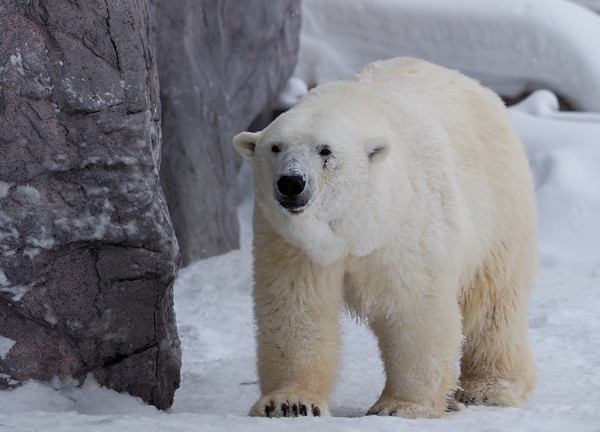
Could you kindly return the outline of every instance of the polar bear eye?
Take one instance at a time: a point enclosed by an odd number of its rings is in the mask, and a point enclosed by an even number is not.
[[[319,155],[325,157],[331,155],[331,151],[329,147],[328,146],[324,146],[320,149],[319,154]]]
[[[271,146],[271,151],[274,153],[279,153],[281,150],[280,146],[275,144]]]

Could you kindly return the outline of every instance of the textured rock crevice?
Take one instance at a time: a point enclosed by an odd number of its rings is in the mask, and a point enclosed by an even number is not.
[[[161,146],[159,91],[147,1],[116,2],[6,0],[0,9],[0,25],[4,38],[0,53],[0,335],[12,344],[0,360],[0,377],[5,387],[30,378],[45,380],[70,376],[82,380],[91,372],[98,382],[120,391],[127,391],[162,409],[170,406],[179,381],[180,351],[174,317],[172,284],[179,265],[178,249],[158,176]]]

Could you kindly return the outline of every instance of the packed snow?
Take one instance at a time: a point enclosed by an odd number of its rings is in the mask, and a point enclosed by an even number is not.
[[[100,387],[90,375],[82,384],[68,379],[45,383],[31,381],[13,390],[0,392],[0,431],[90,431],[111,432],[118,430],[154,432],[159,431],[326,431],[478,430],[499,431],[600,431],[600,241],[600,113],[558,113],[556,95],[542,89],[510,110],[513,121],[524,142],[535,180],[539,214],[540,275],[529,315],[532,343],[538,367],[538,385],[531,399],[520,408],[490,407],[468,407],[439,420],[409,420],[387,417],[364,417],[364,413],[378,397],[384,382],[383,367],[379,359],[376,341],[367,328],[342,313],[344,326],[341,374],[331,397],[332,418],[271,419],[249,418],[246,414],[259,395],[255,365],[255,348],[251,293],[251,242],[252,185],[249,167],[244,167],[239,178],[240,190],[245,199],[239,208],[241,231],[241,249],[219,256],[199,261],[181,270],[175,285],[175,304],[183,354],[182,383],[169,412],[161,412],[134,397]],[[295,80],[279,103],[287,105],[305,91],[302,82]],[[7,355],[13,345],[11,339],[1,338],[0,359]],[[591,82],[564,77],[574,85],[591,86]],[[301,52],[305,56],[319,50],[314,46]],[[6,277],[0,268],[0,290]],[[435,6],[446,10],[441,1],[432,1]],[[523,5],[537,5],[539,1],[522,1]],[[600,86],[585,89],[592,95]],[[0,375],[0,385],[10,378]],[[6,185],[0,181],[0,195]],[[420,2],[398,2],[416,5]],[[363,58],[362,65],[372,59]],[[382,25],[381,32],[390,30]]]

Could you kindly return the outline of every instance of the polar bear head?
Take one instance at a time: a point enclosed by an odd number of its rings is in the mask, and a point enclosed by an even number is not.
[[[316,261],[325,263],[334,261],[353,251],[350,239],[355,237],[361,226],[361,208],[374,197],[378,171],[390,154],[389,126],[386,121],[370,110],[370,101],[361,99],[361,93],[353,89],[360,83],[342,81],[318,87],[308,94],[293,108],[280,116],[260,133],[242,132],[233,139],[236,149],[253,168],[257,206],[276,231],[292,243],[302,248]]]

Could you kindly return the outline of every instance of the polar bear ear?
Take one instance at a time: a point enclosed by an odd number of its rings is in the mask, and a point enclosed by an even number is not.
[[[249,132],[243,132],[233,137],[233,142],[234,146],[240,155],[247,161],[252,164],[254,157],[255,152],[256,144],[260,136],[260,132],[255,133]]]
[[[389,154],[391,146],[389,141],[387,137],[375,137],[367,140],[366,146],[365,148],[370,162],[380,162],[386,159]]]

